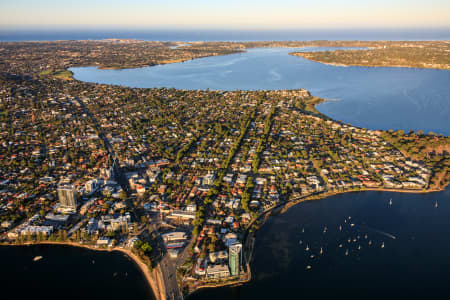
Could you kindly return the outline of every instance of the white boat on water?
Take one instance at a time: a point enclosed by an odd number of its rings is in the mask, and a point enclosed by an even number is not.
[[[308,245],[307,244],[305,251],[309,251],[310,249]]]
[[[371,242],[373,241],[369,240],[368,244],[369,246],[373,243]]]
[[[359,244],[357,249],[360,250],[361,250],[361,246]]]
[[[40,260],[44,257],[40,256],[37,256],[33,258],[33,262],[34,260],[35,262]]]
[[[342,231],[342,226],[340,224],[339,228],[339,231]]]
[[[345,253],[345,254],[347,257],[349,253],[348,248]]]
[[[341,244],[339,244],[339,248],[342,248],[343,245]]]
[[[307,270],[311,269],[311,266],[309,264],[306,268]]]
[[[321,246],[320,251],[320,252],[318,253],[323,254],[323,248]]]
[[[300,245],[303,243],[301,239],[299,242]]]
[[[392,197],[389,202],[390,207],[392,204]]]
[[[303,227],[301,232],[304,233],[304,229]]]
[[[438,206],[438,202],[436,200],[435,204],[435,208],[439,207]]]
[[[384,248],[385,246],[384,241],[381,246],[381,248]]]

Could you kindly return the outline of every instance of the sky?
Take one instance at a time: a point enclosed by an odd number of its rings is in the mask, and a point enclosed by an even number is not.
[[[202,0],[79,0],[72,1],[60,0],[0,0],[0,29],[6,30],[20,28],[47,28],[51,29],[74,28],[115,28],[224,29],[247,29],[251,30],[286,29],[366,28],[450,28],[450,0],[284,0],[228,0],[224,1]]]

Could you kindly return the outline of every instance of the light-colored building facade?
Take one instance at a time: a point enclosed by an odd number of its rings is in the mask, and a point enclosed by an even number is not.
[[[231,276],[238,276],[240,273],[240,268],[242,264],[242,244],[240,243],[235,243],[229,247],[229,265]]]
[[[76,211],[76,194],[74,186],[70,184],[62,183],[58,185],[57,193],[58,191],[58,198],[60,202],[61,206],[61,208],[66,208],[71,210]]]

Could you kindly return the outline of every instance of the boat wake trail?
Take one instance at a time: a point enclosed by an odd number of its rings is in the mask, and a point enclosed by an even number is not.
[[[373,231],[388,237],[394,239],[394,240],[397,239],[396,236],[393,235],[389,233],[374,229],[373,230]]]
[[[392,234],[379,230],[366,226],[363,227],[365,227],[370,231],[375,232],[377,233],[385,236],[395,240],[398,238]]]

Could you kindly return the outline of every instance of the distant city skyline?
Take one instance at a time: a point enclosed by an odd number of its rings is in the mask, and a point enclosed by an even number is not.
[[[366,28],[450,28],[450,2],[446,0],[369,0],[365,1],[351,0],[324,0],[314,3],[310,1],[280,0],[276,2],[265,0],[241,0],[217,1],[195,0],[189,1],[173,0],[169,2],[134,0],[125,1],[111,0],[81,0],[69,3],[64,1],[45,0],[39,1],[23,0],[1,1],[0,6],[0,29],[4,30],[26,28],[45,29],[102,28],[128,28],[239,29],[255,30],[282,29]]]

